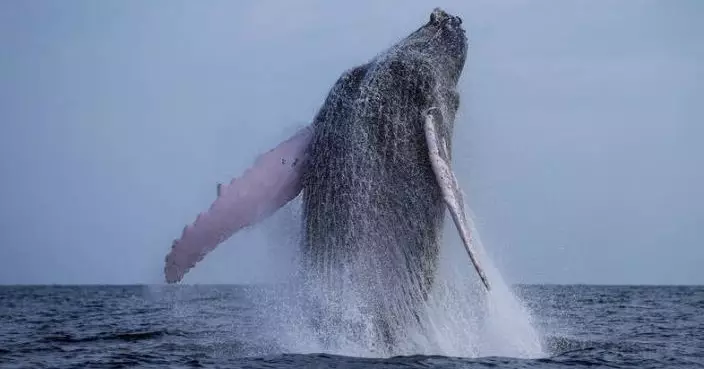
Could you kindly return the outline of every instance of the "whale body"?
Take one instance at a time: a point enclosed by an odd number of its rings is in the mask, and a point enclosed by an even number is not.
[[[259,157],[251,168],[228,184],[217,186],[217,198],[209,209],[199,215],[194,223],[186,227],[166,258],[165,275],[168,283],[180,282],[186,272],[219,244],[243,227],[251,226],[264,219],[302,193],[303,232],[301,245],[302,267],[307,275],[332,290],[354,288],[363,292],[375,318],[387,333],[406,319],[399,311],[414,311],[427,297],[437,272],[439,248],[446,209],[450,213],[480,280],[486,288],[490,287],[471,244],[461,191],[451,167],[452,132],[459,101],[457,85],[467,57],[468,43],[460,18],[435,8],[427,23],[368,62],[344,72],[334,85],[312,123],[275,148]]]

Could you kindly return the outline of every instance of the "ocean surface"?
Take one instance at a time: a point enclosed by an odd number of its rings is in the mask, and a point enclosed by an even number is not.
[[[266,318],[285,305],[275,303],[278,293],[260,286],[0,286],[0,368],[110,368],[133,367],[206,368],[568,368],[588,367],[631,368],[704,368],[704,287],[604,286],[558,286],[522,285],[511,288],[530,316],[530,323],[539,334],[542,354],[465,357],[430,352],[394,357],[375,357],[341,346],[334,352],[316,352],[316,346],[301,343],[312,339],[303,333],[292,343],[278,338],[291,334],[285,324],[273,323]],[[507,341],[511,335],[511,320],[502,318],[508,325],[505,335]],[[492,342],[500,352],[501,340]]]

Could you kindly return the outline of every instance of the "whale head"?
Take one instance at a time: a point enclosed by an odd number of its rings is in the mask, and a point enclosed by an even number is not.
[[[419,55],[433,65],[435,70],[443,72],[456,84],[462,71],[467,57],[468,43],[466,33],[462,26],[462,19],[458,16],[454,16],[436,7],[431,13],[428,22],[397,44],[395,49],[405,53]]]

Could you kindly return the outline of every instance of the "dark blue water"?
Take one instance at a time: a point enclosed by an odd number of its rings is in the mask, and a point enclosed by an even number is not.
[[[277,368],[324,367],[347,368],[427,368],[554,368],[571,367],[650,368],[704,368],[704,287],[519,286],[514,288],[534,317],[534,324],[541,334],[546,355],[540,358],[413,356],[386,358],[363,358],[340,355],[291,352],[272,339],[272,327],[262,325],[267,313],[266,300],[256,287],[229,286],[169,287],[125,286],[8,286],[0,288],[0,368],[109,368],[132,367],[207,368]]]

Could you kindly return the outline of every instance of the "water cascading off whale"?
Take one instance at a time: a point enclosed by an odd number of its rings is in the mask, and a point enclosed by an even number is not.
[[[398,315],[399,305],[412,308],[427,297],[437,271],[440,238],[446,207],[450,212],[472,263],[485,287],[490,287],[469,240],[469,230],[460,188],[451,167],[451,148],[454,120],[459,104],[458,81],[465,63],[468,45],[460,18],[435,8],[426,24],[369,62],[345,72],[334,85],[312,124],[257,159],[252,167],[229,184],[217,186],[217,199],[207,211],[199,215],[193,224],[186,227],[166,258],[165,275],[168,283],[180,282],[186,272],[218,245],[240,229],[260,222],[303,192],[303,234],[301,248],[305,271],[333,289],[354,287],[366,292],[367,300],[381,315]]]

